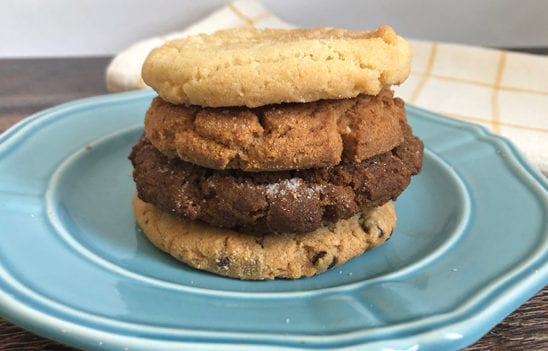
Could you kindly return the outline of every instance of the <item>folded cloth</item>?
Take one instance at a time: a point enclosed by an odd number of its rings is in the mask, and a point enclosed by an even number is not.
[[[171,33],[137,42],[122,52],[115,56],[107,68],[106,75],[107,89],[112,92],[116,92],[140,89],[146,86],[141,77],[141,67],[150,51],[154,48],[161,45],[167,41],[173,39],[201,33],[210,33],[222,29],[245,26],[253,26],[259,28],[289,28],[294,27],[276,17],[258,2],[254,0],[239,0],[225,6],[200,21],[181,31]]]
[[[542,56],[445,43],[414,40],[409,40],[414,52],[411,74],[403,85],[395,88],[396,94],[409,103],[452,117],[482,125],[496,134],[504,136],[513,141],[529,160],[536,164],[544,174],[548,174],[548,95],[548,56]],[[107,88],[113,92],[145,88],[141,75],[141,67],[150,50],[168,40],[198,33],[210,33],[220,29],[243,26],[282,28],[294,27],[275,16],[256,0],[240,0],[229,4],[184,30],[138,42],[116,56],[108,66],[106,74]]]

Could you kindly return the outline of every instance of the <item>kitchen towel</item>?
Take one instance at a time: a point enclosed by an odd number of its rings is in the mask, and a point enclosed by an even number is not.
[[[401,86],[394,88],[396,94],[409,103],[448,116],[482,125],[494,133],[509,138],[531,162],[537,165],[544,174],[548,174],[548,56],[542,56],[447,43],[408,39],[413,49],[413,61],[410,76]],[[221,29],[242,26],[285,28],[295,27],[278,18],[256,0],[239,0],[225,6],[202,20],[179,32],[169,33],[164,36],[146,39],[137,43],[115,56],[106,71],[107,88],[113,92],[146,88],[141,76],[141,66],[150,50],[168,40],[198,33],[209,33]]]

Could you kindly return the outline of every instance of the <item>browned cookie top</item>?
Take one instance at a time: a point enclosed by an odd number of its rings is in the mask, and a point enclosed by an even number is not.
[[[362,208],[377,206],[394,199],[408,186],[411,177],[421,169],[423,147],[422,142],[411,134],[410,127],[403,123],[405,138],[403,143],[390,151],[370,158],[360,163],[342,163],[336,166],[315,169],[273,172],[244,172],[240,170],[212,170],[176,159],[170,159],[161,153],[144,137],[134,147],[130,157],[134,167],[134,177],[140,198],[162,210],[193,220],[199,220],[216,226],[260,232],[309,232],[319,227],[324,223],[333,223],[340,219],[350,217]]]
[[[376,96],[364,95],[349,99],[325,100],[307,103],[270,105],[260,108],[202,108],[197,106],[173,105],[159,98],[154,99],[146,114],[145,123],[146,136],[155,147],[170,158],[178,157],[184,160],[204,167],[216,169],[238,169],[253,171],[299,169],[333,166],[341,162],[359,162],[374,155],[389,151],[403,141],[403,133],[400,127],[400,121],[405,119],[404,103],[401,99],[395,98],[390,90],[385,89]]]

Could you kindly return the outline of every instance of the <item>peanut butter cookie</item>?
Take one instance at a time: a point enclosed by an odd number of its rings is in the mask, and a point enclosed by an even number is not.
[[[178,158],[211,169],[239,169],[247,171],[265,171],[314,168],[336,165],[341,162],[360,162],[367,158],[390,150],[403,141],[403,134],[399,123],[406,120],[403,100],[393,97],[391,90],[383,90],[378,96],[360,95],[354,99],[324,100],[302,104],[289,104],[271,105],[260,108],[203,108],[192,106],[170,104],[158,97],[154,99],[145,116],[145,133],[152,144],[169,158]]]
[[[355,97],[360,94],[377,95],[382,88],[402,83],[409,74],[412,53],[409,44],[388,26],[383,26],[373,31],[355,31],[325,27],[310,29],[269,29],[241,28],[225,30],[208,35],[203,34],[171,41],[151,51],[142,68],[142,78],[165,100],[174,104],[187,104],[211,107],[230,106],[242,106],[253,107],[286,102],[309,102],[324,99],[335,99]]]
[[[138,223],[150,241],[161,250],[192,267],[228,277],[250,280],[260,280],[280,278],[295,279],[320,273],[342,264],[359,255],[384,243],[392,234],[397,220],[393,204],[389,203],[377,208],[364,209],[349,219],[340,221],[329,227],[322,227],[312,232],[300,234],[274,234],[258,236],[215,227],[199,222],[185,220],[157,209],[153,205],[143,202],[136,195],[133,199],[133,208]]]

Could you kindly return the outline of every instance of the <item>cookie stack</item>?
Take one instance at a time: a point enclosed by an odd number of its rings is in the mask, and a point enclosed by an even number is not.
[[[144,134],[130,153],[138,193],[132,202],[138,223],[153,244],[192,267],[222,275],[243,279],[297,278],[314,275],[341,264],[386,241],[394,229],[396,218],[392,203],[421,169],[423,146],[407,124],[403,100],[393,97],[390,86],[402,83],[409,73],[411,57],[410,46],[387,25],[372,31],[359,32],[332,28],[285,30],[242,28],[195,36],[169,42],[150,53],[143,67],[143,80],[158,92],[146,114]]]

